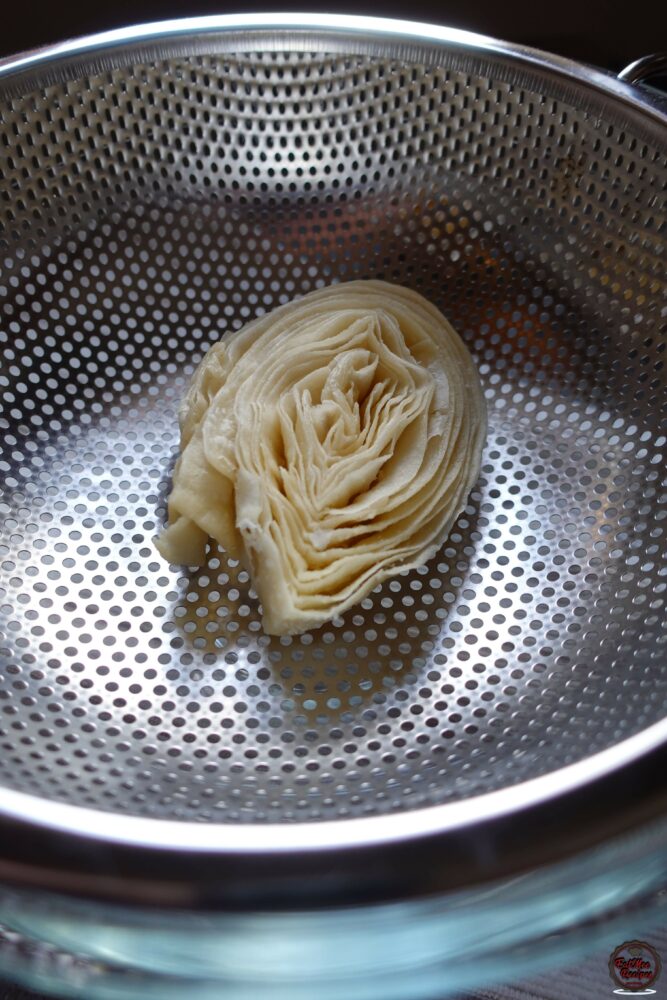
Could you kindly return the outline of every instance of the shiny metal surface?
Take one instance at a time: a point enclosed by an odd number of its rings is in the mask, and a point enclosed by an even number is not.
[[[623,69],[619,74],[619,79],[631,84],[636,84],[660,75],[664,75],[667,70],[667,52],[656,52],[643,57],[635,61]]]
[[[2,433],[0,767],[5,817],[118,843],[217,853],[367,846],[423,834],[464,836],[467,823],[483,830],[469,848],[467,878],[502,867],[498,823],[559,795],[586,796],[602,822],[615,807],[596,785],[624,766],[642,775],[642,754],[664,752],[667,678],[664,668],[664,308],[665,116],[610,77],[465,33],[415,26],[413,33],[370,19],[295,17],[301,26],[204,19],[142,34],[119,33],[5,63],[0,141]],[[248,576],[220,551],[194,576],[164,566],[153,549],[177,444],[176,406],[196,362],[212,342],[260,312],[320,285],[354,277],[380,277],[416,288],[443,309],[475,355],[486,389],[491,424],[482,475],[468,507],[437,560],[383,587],[342,619],[304,637],[280,640],[264,636]],[[570,830],[540,846],[529,824],[503,835],[530,861],[583,835],[566,808],[554,822]]]

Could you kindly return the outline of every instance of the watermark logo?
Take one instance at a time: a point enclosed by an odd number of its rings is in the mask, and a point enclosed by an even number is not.
[[[638,996],[655,994],[657,990],[653,988],[661,973],[661,962],[659,954],[650,944],[642,941],[634,940],[622,944],[613,951],[609,960],[609,970],[610,976],[615,986],[614,993],[622,995]]]

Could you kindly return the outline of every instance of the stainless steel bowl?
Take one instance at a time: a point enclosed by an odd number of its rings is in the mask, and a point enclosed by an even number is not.
[[[0,617],[0,876],[8,888],[4,914],[37,913],[31,887],[60,894],[45,937],[71,946],[59,907],[110,904],[249,914],[339,906],[452,906],[452,893],[504,893],[539,870],[558,884],[582,885],[578,858],[656,860],[641,893],[663,875],[666,744],[664,642],[664,248],[667,118],[660,98],[610,75],[519,46],[434,26],[359,17],[272,15],[198,18],[115,31],[0,63],[0,346],[2,350]],[[491,425],[481,479],[447,544],[428,566],[385,585],[332,626],[292,640],[264,636],[248,576],[220,551],[195,575],[166,568],[153,551],[177,443],[176,406],[194,366],[210,343],[259,312],[320,285],[354,277],[379,277],[416,288],[445,312],[475,355],[486,390]],[[108,955],[98,941],[81,943],[96,959]],[[79,909],[73,927],[95,920]]]

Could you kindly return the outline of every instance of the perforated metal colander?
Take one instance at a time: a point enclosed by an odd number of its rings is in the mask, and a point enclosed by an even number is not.
[[[569,847],[657,808],[647,755],[664,752],[666,681],[664,657],[664,335],[665,117],[647,97],[603,74],[461,33],[379,21],[296,16],[271,20],[216,18],[111,35],[8,62],[0,79],[0,344],[2,349],[0,774],[6,874],[37,868],[108,874],[190,879],[202,851],[210,864],[198,880],[221,878],[231,898],[249,873],[277,899],[274,852],[297,893],[312,879],[320,895],[351,872],[366,893],[398,882],[397,851],[412,851],[411,884],[465,881]],[[154,549],[178,444],[176,409],[195,365],[212,343],[262,312],[326,283],[371,276],[415,288],[445,313],[473,352],[486,390],[490,426],[481,477],[449,541],[427,566],[384,585],[342,619],[300,638],[267,637],[247,574],[218,550],[195,575],[165,566]],[[425,835],[435,846],[422,873],[410,840]],[[637,801],[619,806],[610,790],[638,787]]]

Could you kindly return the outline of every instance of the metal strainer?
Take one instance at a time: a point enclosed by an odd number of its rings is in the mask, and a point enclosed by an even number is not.
[[[606,74],[460,32],[379,20],[296,15],[273,18],[206,18],[111,34],[4,63],[0,80],[0,282],[1,410],[0,683],[1,876],[11,880],[149,900],[287,905],[288,899],[365,899],[424,892],[504,874],[574,850],[657,813],[667,730],[664,613],[665,282],[664,263],[666,120],[656,100]],[[165,566],[154,550],[178,442],[176,407],[196,363],[215,340],[264,311],[326,283],[371,276],[415,288],[445,312],[476,358],[488,400],[490,428],[480,480],[448,541],[430,564],[384,585],[339,621],[294,639],[266,637],[247,574],[218,550],[195,575]]]

